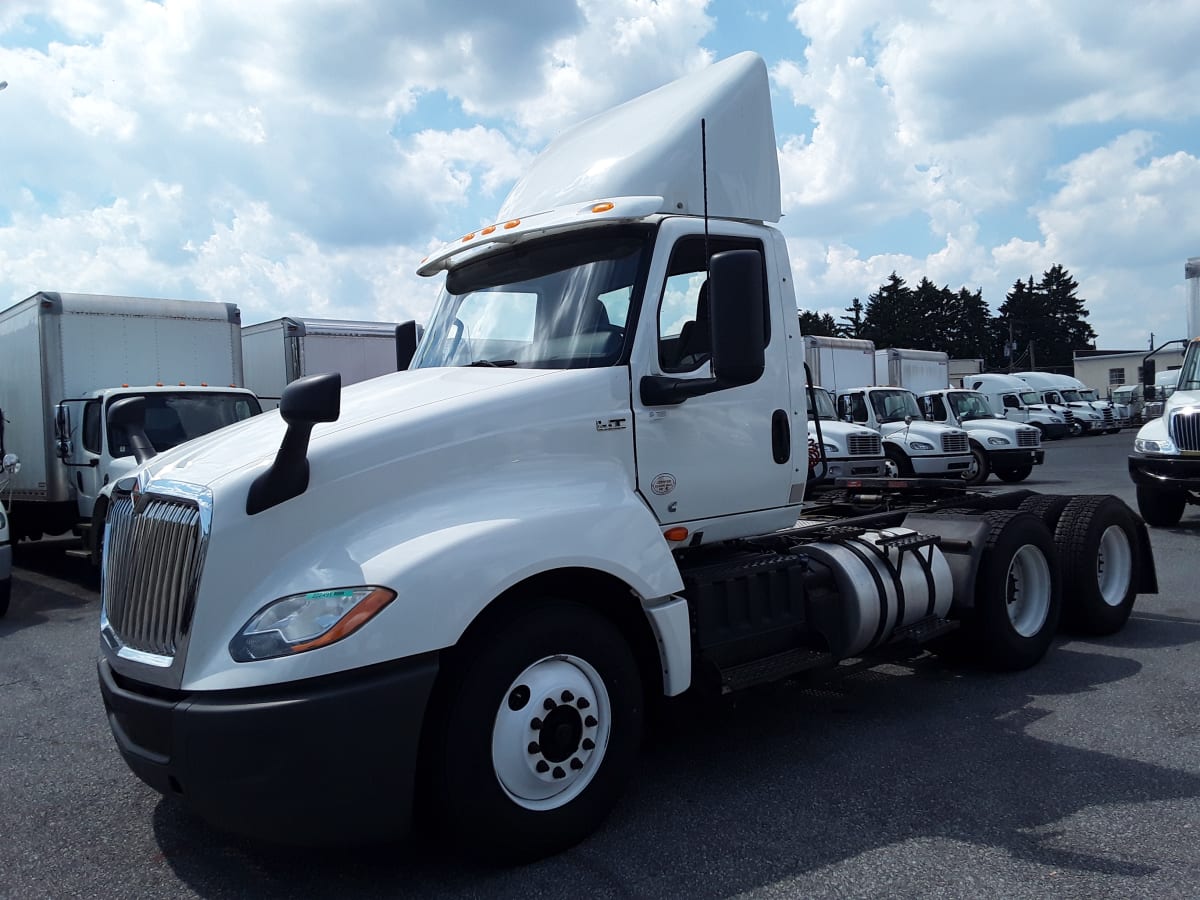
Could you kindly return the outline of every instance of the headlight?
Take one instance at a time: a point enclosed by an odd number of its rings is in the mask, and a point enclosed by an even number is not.
[[[18,456],[14,453],[6,453],[0,463],[0,467],[5,472],[11,474],[19,473],[21,467],[21,463]]]
[[[1064,420],[1058,416],[1052,416],[1050,421],[1054,424],[1063,424]]]
[[[826,454],[837,454],[841,451],[837,446],[830,444],[825,443],[823,446]]]
[[[391,590],[374,585],[297,594],[275,600],[253,616],[230,643],[229,649],[234,661],[245,662],[273,658],[298,653],[332,644],[353,633],[389,604],[397,595]]]
[[[909,446],[916,450],[931,451],[936,448],[931,444],[923,441],[914,440],[909,442]]]
[[[1002,437],[989,437],[987,440],[990,445],[1006,445],[1010,444],[1010,441]]]
[[[1169,438],[1161,440],[1154,440],[1135,438],[1134,445],[1135,452],[1148,453],[1176,453],[1177,449],[1173,443]]]

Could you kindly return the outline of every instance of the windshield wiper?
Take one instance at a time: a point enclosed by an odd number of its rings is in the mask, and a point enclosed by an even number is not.
[[[513,359],[498,359],[494,360],[480,359],[469,364],[470,367],[509,367],[517,365],[517,361]]]

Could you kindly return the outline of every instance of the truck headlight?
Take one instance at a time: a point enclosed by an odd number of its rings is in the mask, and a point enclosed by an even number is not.
[[[1177,449],[1173,443],[1169,438],[1161,440],[1155,440],[1135,438],[1134,445],[1135,452],[1146,453],[1176,453]]]
[[[827,443],[823,444],[824,450],[827,455],[834,454],[839,454],[840,450],[837,446],[830,444]]]
[[[1006,445],[1010,444],[1010,441],[1002,437],[989,437],[987,440],[988,444],[993,445]]]
[[[353,633],[389,604],[396,596],[394,591],[379,586],[363,586],[292,595],[273,601],[254,615],[230,642],[229,651],[235,661],[246,662],[285,656],[329,645]]]
[[[916,450],[931,451],[936,448],[931,444],[923,441],[914,440],[909,442],[909,446]]]

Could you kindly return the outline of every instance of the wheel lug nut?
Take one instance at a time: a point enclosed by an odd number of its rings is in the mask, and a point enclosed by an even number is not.
[[[557,705],[552,698],[546,698],[543,704],[544,710],[551,711],[556,708]]]
[[[531,720],[530,725],[531,729],[536,731],[541,729],[543,723],[540,718],[535,717]]]
[[[581,742],[581,746],[584,750],[589,751],[593,750],[595,748],[595,744],[590,738],[586,738]]]
[[[568,703],[570,702],[575,698],[571,691],[565,689],[561,694],[561,701],[564,703]]]
[[[577,771],[583,768],[583,763],[577,758],[572,758],[570,762],[570,766],[572,770]]]
[[[593,715],[588,715],[585,719],[585,725],[590,728],[594,727],[598,724],[596,719]]]
[[[552,774],[555,779],[560,779],[565,777],[566,773],[564,769],[560,766],[556,766],[553,771]]]
[[[539,760],[536,764],[535,768],[537,772],[541,774],[545,774],[549,769],[548,763],[544,760]]]
[[[579,709],[586,709],[590,707],[590,704],[586,697],[580,697],[576,704]]]
[[[528,745],[528,753],[532,755],[540,752],[540,745],[536,742],[530,742]]]

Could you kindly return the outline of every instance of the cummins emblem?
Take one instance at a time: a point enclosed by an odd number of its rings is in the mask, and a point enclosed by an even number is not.
[[[674,490],[676,486],[676,478],[671,474],[665,472],[655,476],[651,483],[651,488],[654,494],[659,495],[664,495],[668,494]]]
[[[596,430],[600,432],[616,430],[622,430],[627,427],[625,418],[613,418],[605,420],[596,420]]]

